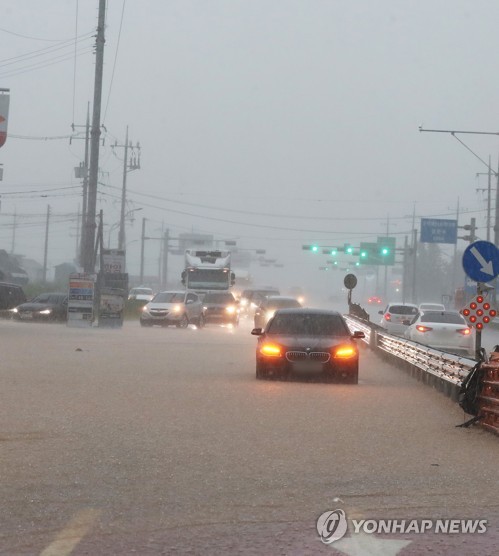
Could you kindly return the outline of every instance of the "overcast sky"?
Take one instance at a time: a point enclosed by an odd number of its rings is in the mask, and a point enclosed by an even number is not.
[[[301,252],[302,243],[333,245],[373,240],[386,231],[386,218],[390,216],[390,235],[396,235],[400,246],[410,230],[414,202],[417,216],[452,218],[458,198],[467,212],[460,220],[461,226],[475,216],[485,239],[486,195],[475,190],[486,186],[485,167],[450,135],[418,132],[418,127],[499,131],[496,113],[499,88],[497,67],[499,2],[482,0],[344,0],[108,0],[102,115],[107,131],[101,157],[99,208],[103,208],[107,230],[119,220],[119,189],[122,178],[122,151],[110,149],[115,140],[123,144],[127,124],[132,142],[142,144],[141,169],[128,174],[129,210],[142,208],[127,228],[129,271],[137,274],[141,217],[147,217],[147,235],[159,235],[163,221],[173,235],[188,231],[212,233],[219,239],[236,239],[242,248],[262,248],[288,266],[278,276],[310,260],[310,254]],[[82,190],[61,188],[80,185],[72,170],[83,158],[83,140],[51,139],[71,135],[71,124],[85,124],[87,102],[93,99],[94,41],[98,0],[2,0],[0,86],[11,90],[8,140],[0,151],[5,176],[1,185],[0,246],[11,251],[13,211],[19,213],[15,251],[43,261],[44,214],[49,203],[54,214],[49,250],[50,265],[74,259],[77,210]],[[497,167],[498,137],[461,136],[468,146],[485,159],[491,154]],[[147,274],[156,272],[158,241],[148,243]],[[117,230],[112,230],[111,241],[117,243]],[[273,277],[261,274],[266,283]]]

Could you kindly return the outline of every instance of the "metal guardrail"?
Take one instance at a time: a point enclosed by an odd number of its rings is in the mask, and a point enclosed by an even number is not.
[[[462,381],[475,364],[474,360],[447,353],[389,334],[382,328],[376,324],[347,315],[346,320],[352,330],[362,330],[366,336],[365,340],[373,350],[386,357],[402,362],[407,369],[419,379],[438,388],[451,398],[456,399]]]

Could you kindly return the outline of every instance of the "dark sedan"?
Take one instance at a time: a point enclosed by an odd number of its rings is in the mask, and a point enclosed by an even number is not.
[[[67,320],[67,312],[68,296],[64,293],[45,293],[39,295],[33,299],[16,307],[13,311],[14,318],[18,320],[35,321],[63,321]]]
[[[203,299],[204,318],[206,323],[218,323],[231,324],[236,327],[239,323],[239,305],[231,292],[208,292]]]
[[[256,353],[256,377],[259,379],[271,376],[286,377],[291,373],[321,375],[328,380],[335,380],[352,384],[358,384],[358,372],[359,352],[354,340],[365,337],[362,331],[351,333],[341,314],[335,311],[299,308],[278,310],[264,329],[254,328],[251,334],[259,336]]]

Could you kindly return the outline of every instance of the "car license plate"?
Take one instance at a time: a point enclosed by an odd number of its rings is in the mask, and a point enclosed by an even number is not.
[[[323,369],[323,364],[319,362],[315,361],[299,361],[294,363],[293,364],[293,370],[297,372],[321,372]]]
[[[20,315],[21,319],[32,319],[33,317],[33,313],[31,312],[21,312]]]

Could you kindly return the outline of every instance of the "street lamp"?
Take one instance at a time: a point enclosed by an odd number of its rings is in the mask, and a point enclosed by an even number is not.
[[[112,231],[121,226],[121,220],[117,222],[111,225],[111,226],[108,233],[108,248],[110,248],[111,236]],[[143,210],[141,206],[140,208],[137,208],[129,210],[125,215],[125,219],[135,212],[142,210]],[[133,222],[133,218],[130,218],[129,221]],[[126,246],[122,246],[125,247],[126,249]]]

